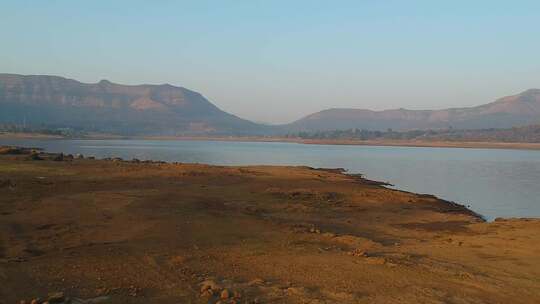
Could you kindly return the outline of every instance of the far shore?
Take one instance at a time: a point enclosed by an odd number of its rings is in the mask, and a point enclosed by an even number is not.
[[[374,146],[420,147],[460,148],[507,149],[517,149],[540,150],[540,143],[503,142],[478,142],[438,141],[397,140],[355,140],[335,139],[337,140],[327,139],[323,140],[319,139],[311,139],[272,137],[186,137],[164,136],[151,136],[139,138],[150,140],[190,140],[213,141],[226,141],[249,142],[282,142],[303,144],[326,145],[351,145]]]
[[[539,150],[540,150],[540,143],[514,142],[491,142],[469,141],[431,141],[409,140],[370,140],[336,139],[309,139],[278,137],[238,136],[124,136],[108,134],[91,134],[84,137],[72,138],[64,137],[57,135],[52,135],[33,133],[0,133],[0,139],[90,139],[95,140],[118,139],[168,140],[187,140],[210,141],[252,142],[277,142],[320,145],[351,145],[374,146],[418,147],[455,148],[499,149]]]

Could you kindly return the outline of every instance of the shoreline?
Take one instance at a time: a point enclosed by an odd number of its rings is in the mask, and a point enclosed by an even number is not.
[[[367,179],[364,174],[354,173],[347,173],[347,170],[343,168],[319,168],[302,165],[295,166],[279,165],[215,165],[204,163],[192,163],[170,162],[159,160],[140,160],[136,159],[130,160],[125,160],[119,157],[96,158],[92,156],[90,160],[101,162],[106,162],[110,161],[115,162],[138,163],[149,164],[166,164],[173,165],[180,164],[199,165],[211,167],[247,168],[254,167],[279,167],[306,168],[310,170],[328,172],[349,177],[362,183],[390,190],[413,195],[432,198],[443,203],[456,208],[456,211],[463,212],[476,218],[484,222],[490,222],[485,216],[473,210],[464,204],[457,202],[448,200],[429,193],[420,193],[404,190],[397,188],[393,184],[383,181]],[[20,154],[25,155],[32,154],[34,150],[39,155],[45,159],[52,160],[59,157],[66,158],[66,160],[73,160],[76,158],[71,154],[49,152],[40,147],[1,146],[0,147],[0,155],[4,154],[1,150],[10,149],[21,150]],[[515,219],[521,219],[523,218],[503,217],[498,217],[491,220],[500,219],[506,220]],[[18,155],[18,151],[15,155]]]
[[[226,137],[200,136],[133,136],[99,135],[99,134],[83,137],[78,137],[72,138],[53,135],[26,133],[0,133],[0,139],[15,139],[35,139],[56,140],[61,139],[70,140],[151,140],[174,141],[211,141],[234,142],[262,142],[285,143],[292,143],[310,145],[334,145],[357,146],[375,146],[398,147],[415,147],[438,148],[486,149],[534,150],[540,150],[540,143],[505,142],[447,141],[428,141],[406,140],[321,140],[275,137],[238,137],[234,136]]]
[[[162,140],[172,140],[214,141],[235,142],[265,142],[288,143],[293,143],[309,145],[336,145],[359,146],[376,146],[399,147],[421,147],[444,148],[484,149],[502,149],[525,150],[540,150],[540,143],[499,142],[467,142],[445,141],[410,141],[388,140],[367,140],[363,141],[359,140],[318,140],[272,137],[268,138],[262,137],[172,137],[158,136],[156,137],[136,137],[131,139]]]

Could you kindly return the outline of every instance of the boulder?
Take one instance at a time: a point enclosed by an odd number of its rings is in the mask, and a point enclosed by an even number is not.
[[[61,154],[58,154],[53,157],[53,161],[62,161],[64,160],[64,156],[63,153],[59,153]]]
[[[27,158],[27,160],[43,160],[39,154],[40,153],[34,152],[32,152]]]
[[[0,155],[12,155],[23,154],[24,151],[22,149],[15,147],[4,146],[0,147]]]

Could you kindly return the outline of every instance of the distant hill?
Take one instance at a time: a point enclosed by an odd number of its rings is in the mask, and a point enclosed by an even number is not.
[[[266,127],[237,117],[220,110],[199,93],[180,87],[169,85],[139,85],[131,86],[112,83],[106,80],[93,84],[83,83],[73,80],[55,76],[28,76],[9,74],[0,74],[0,123],[9,123],[62,128],[68,127],[81,130],[130,135],[190,135],[203,134],[226,135],[256,134],[265,131]]]
[[[355,109],[331,109],[312,114],[288,125],[287,129],[294,132],[303,131],[358,129],[377,130],[386,130],[390,128],[397,130],[428,129],[434,129],[451,127],[459,129],[508,128],[515,126],[534,124],[540,123],[540,89],[531,89],[519,94],[505,97],[491,103],[475,107],[438,110],[411,110],[401,109],[378,111]]]

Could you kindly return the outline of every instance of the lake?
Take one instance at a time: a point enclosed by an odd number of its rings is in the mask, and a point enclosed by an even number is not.
[[[223,165],[301,165],[332,168],[341,167],[346,169],[351,173],[361,173],[370,179],[385,181],[394,184],[396,188],[413,192],[434,194],[442,198],[466,205],[489,220],[499,217],[540,217],[540,151],[524,150],[405,147],[322,145],[308,145],[292,143],[257,142],[197,141],[117,140],[47,140],[25,139],[0,139],[0,145],[12,145],[40,147],[50,152],[81,153],[86,156],[134,158],[195,163],[203,163]]]

